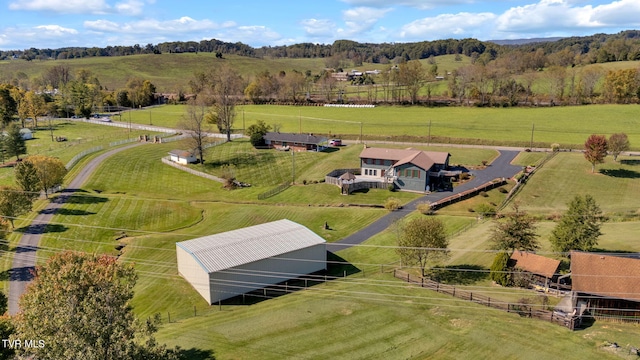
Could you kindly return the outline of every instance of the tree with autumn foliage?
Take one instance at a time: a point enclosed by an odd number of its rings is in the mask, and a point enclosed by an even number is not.
[[[38,188],[44,192],[46,197],[48,198],[48,190],[54,187],[62,184],[64,178],[67,173],[67,169],[60,159],[53,157],[42,155],[33,155],[24,159],[25,162],[29,162],[35,170]]]
[[[44,265],[37,268],[34,279],[20,300],[19,304],[21,310],[14,319],[15,329],[14,339],[34,339],[43,340],[45,347],[24,347],[18,350],[20,356],[41,359],[178,359],[177,352],[156,344],[153,334],[157,329],[158,318],[142,323],[135,319],[130,303],[137,277],[132,265],[122,265],[114,256],[87,254],[75,252],[65,252],[53,255]]]
[[[0,186],[0,217],[2,217],[10,222],[12,229],[14,226],[14,221],[16,217],[23,215],[31,211],[33,202],[33,197],[30,195],[16,188],[4,186]]]
[[[628,137],[625,133],[615,133],[610,136],[608,142],[608,148],[609,152],[613,155],[614,161],[617,161],[617,157],[624,151],[628,151],[630,148],[630,143]]]
[[[600,135],[592,134],[587,140],[584,145],[584,156],[592,165],[592,173],[595,172],[595,167],[597,163],[603,163],[608,151],[608,145],[606,137],[604,135]]]

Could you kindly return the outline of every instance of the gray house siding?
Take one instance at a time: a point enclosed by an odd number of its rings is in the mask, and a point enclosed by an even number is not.
[[[407,164],[396,167],[395,169],[397,177],[395,181],[396,186],[401,189],[415,191],[423,192],[427,190],[429,185],[429,180],[427,172],[424,170],[411,164]]]

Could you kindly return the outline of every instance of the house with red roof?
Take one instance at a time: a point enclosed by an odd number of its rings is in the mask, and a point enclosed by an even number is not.
[[[510,258],[510,263],[512,263],[514,268],[529,273],[533,276],[534,283],[542,286],[547,290],[551,284],[556,281],[559,275],[557,272],[560,264],[560,260],[550,258],[535,254],[536,253],[515,250]]]
[[[397,189],[404,190],[422,192],[433,190],[443,179],[444,171],[448,168],[450,155],[446,152],[429,152],[412,149],[394,149],[365,147],[360,154],[361,176],[364,180],[375,181],[380,181],[394,184]]]
[[[589,311],[594,317],[624,319],[635,321],[640,321],[640,259],[636,256],[617,256],[595,253],[572,251],[570,255],[571,261],[571,270],[572,290],[574,301],[574,305],[577,309]]]

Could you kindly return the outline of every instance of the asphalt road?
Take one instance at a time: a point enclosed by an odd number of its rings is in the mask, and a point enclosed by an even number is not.
[[[80,189],[82,184],[86,181],[96,168],[107,158],[117,153],[142,144],[144,143],[134,143],[134,144],[111,150],[98,156],[89,162],[68,185],[66,189],[53,199],[34,219],[31,224],[26,228],[22,237],[16,248],[11,269],[9,273],[9,282],[8,306],[10,315],[16,315],[19,311],[19,299],[24,292],[27,286],[33,277],[33,271],[37,262],[36,253],[42,235],[45,231],[47,225],[57,211],[73,193]]]
[[[414,211],[419,203],[426,202],[434,202],[467,190],[472,189],[493,180],[497,178],[511,178],[521,171],[523,167],[511,165],[511,163],[520,151],[510,150],[499,150],[500,155],[488,166],[484,169],[470,172],[475,176],[472,180],[454,188],[453,191],[434,192],[424,196],[409,203],[401,209],[387,214],[361,230],[353,234],[338,241],[327,244],[327,249],[335,252],[361,243],[386,229],[396,221]]]

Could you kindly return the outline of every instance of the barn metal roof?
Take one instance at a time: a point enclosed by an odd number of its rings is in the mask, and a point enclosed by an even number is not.
[[[316,245],[325,243],[325,240],[304,226],[289,220],[284,219],[272,222],[207,236],[191,240],[176,243],[176,246],[181,248],[193,256],[198,263],[209,273],[227,269]]]

